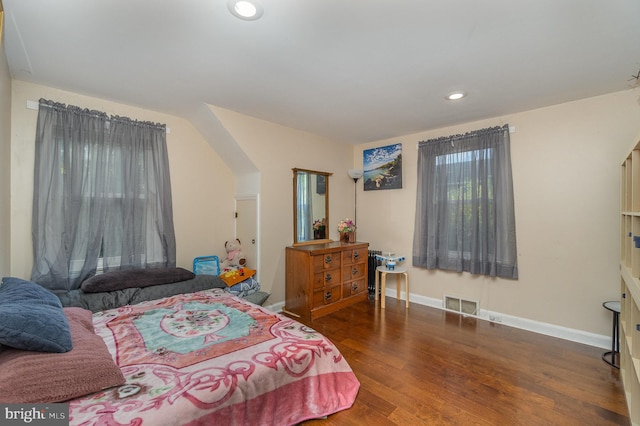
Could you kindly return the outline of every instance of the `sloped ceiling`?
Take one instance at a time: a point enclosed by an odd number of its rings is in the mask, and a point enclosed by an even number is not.
[[[527,110],[627,89],[632,85],[631,76],[640,70],[640,0],[548,0],[526,1],[500,0],[405,0],[383,1],[361,0],[262,0],[264,15],[257,21],[241,21],[229,13],[226,0],[26,0],[3,0],[6,15],[4,42],[12,77],[53,87],[186,117],[210,104],[352,144],[389,138],[454,124]],[[447,101],[444,96],[457,89],[469,95],[458,102]]]

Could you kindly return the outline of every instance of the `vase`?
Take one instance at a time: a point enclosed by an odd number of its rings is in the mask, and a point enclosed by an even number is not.
[[[318,240],[319,239],[325,239],[325,229],[317,229],[315,230],[314,231],[314,239]]]
[[[341,238],[343,243],[354,243],[355,241],[355,231],[350,231],[352,232],[345,232],[341,234]]]

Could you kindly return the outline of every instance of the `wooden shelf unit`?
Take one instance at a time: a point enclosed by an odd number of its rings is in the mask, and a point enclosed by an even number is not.
[[[621,166],[621,217],[620,221],[621,243],[620,251],[621,287],[620,340],[620,369],[628,407],[630,419],[633,425],[640,425],[640,273],[640,142],[637,142],[629,151]]]
[[[326,243],[286,247],[286,299],[283,311],[305,319],[312,320],[368,298],[368,243],[359,242],[353,243],[330,242]]]

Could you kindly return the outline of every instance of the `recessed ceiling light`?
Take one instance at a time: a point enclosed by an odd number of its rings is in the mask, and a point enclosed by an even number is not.
[[[451,100],[457,100],[462,98],[466,96],[467,95],[463,92],[453,92],[446,96],[446,99]]]
[[[235,16],[240,19],[247,20],[256,20],[260,18],[263,14],[263,10],[262,6],[258,0],[228,0],[228,8],[231,13]]]

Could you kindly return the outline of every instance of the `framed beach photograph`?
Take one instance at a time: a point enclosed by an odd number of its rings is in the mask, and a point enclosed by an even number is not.
[[[364,173],[363,180],[364,190],[398,189],[402,188],[402,143],[390,145],[366,150],[363,151],[363,157]]]

